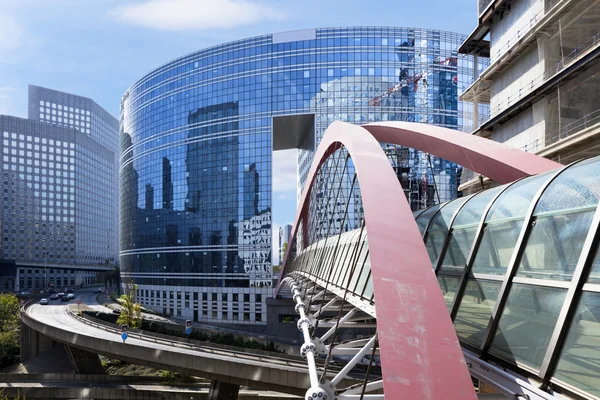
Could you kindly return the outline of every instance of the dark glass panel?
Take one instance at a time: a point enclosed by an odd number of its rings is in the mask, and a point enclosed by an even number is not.
[[[442,291],[447,307],[450,309],[453,300],[456,294],[460,278],[440,275],[438,278],[438,282]]]
[[[555,280],[570,280],[579,259],[583,245],[585,241],[594,211],[573,213],[545,215],[536,218],[536,224],[532,227],[516,276]]]
[[[504,275],[510,261],[523,221],[517,220],[492,223],[487,225],[483,234],[479,247],[477,251],[472,269],[472,273],[481,273],[499,275]]]
[[[491,353],[497,354],[508,361],[521,363],[536,369],[540,368],[559,315],[566,293],[565,289],[552,288],[521,284],[513,284],[511,289],[490,349]]]
[[[491,314],[496,302],[501,285],[500,281],[492,281],[480,280],[473,278],[469,278],[454,322],[456,331],[460,339],[475,346],[479,346],[483,340],[483,336],[488,326]]]
[[[441,270],[444,271],[454,271],[458,272],[463,271],[477,231],[477,226],[472,226],[472,227],[453,230],[450,236],[448,247],[443,260]]]
[[[600,396],[600,293],[584,292],[577,307],[563,347],[555,372],[554,377],[577,388],[585,391],[599,398]]]

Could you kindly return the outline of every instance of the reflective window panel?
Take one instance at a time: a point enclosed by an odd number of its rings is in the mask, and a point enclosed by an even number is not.
[[[473,278],[469,278],[455,320],[455,328],[460,339],[474,346],[479,346],[482,342],[485,331],[489,323],[490,317],[499,293],[501,282],[497,281],[489,281]]]
[[[600,397],[600,359],[600,293],[584,292],[577,307],[572,321],[554,374],[555,378],[595,396]]]
[[[491,346],[490,351],[510,362],[524,364],[535,369],[539,369],[545,354],[566,294],[566,289],[552,288],[521,284],[513,284],[510,290],[506,304],[502,314]]]

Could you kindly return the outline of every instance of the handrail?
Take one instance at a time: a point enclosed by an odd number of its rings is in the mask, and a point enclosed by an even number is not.
[[[558,143],[559,141],[567,138],[577,133],[600,123],[600,109],[597,109],[576,120],[569,123],[557,130],[546,134],[544,138],[538,138],[520,147],[520,149],[526,152],[536,153],[551,145]]]
[[[556,63],[555,68],[547,69],[541,74],[530,81],[530,82],[520,86],[518,91],[508,96],[505,100],[490,108],[490,119],[496,116],[506,109],[531,93],[535,89],[548,80],[559,73],[569,65],[576,60],[585,52],[594,47],[600,40],[600,32],[598,32],[573,50],[567,55],[563,57]]]

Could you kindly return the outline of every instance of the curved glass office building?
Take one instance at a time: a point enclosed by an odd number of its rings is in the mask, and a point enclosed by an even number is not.
[[[335,119],[358,124],[374,121],[398,120],[429,123],[457,129],[469,129],[473,113],[457,99],[461,88],[472,81],[474,68],[471,56],[458,56],[456,51],[466,36],[443,31],[406,28],[363,27],[315,29],[254,37],[201,50],[165,64],[140,79],[123,96],[121,106],[120,229],[121,269],[124,280],[133,279],[139,286],[140,301],[148,308],[199,321],[265,325],[265,297],[272,295],[271,247],[272,151],[298,147],[298,184],[301,189],[315,150],[327,126]],[[410,150],[387,146],[386,151],[415,210],[455,196],[460,169],[456,165]]]

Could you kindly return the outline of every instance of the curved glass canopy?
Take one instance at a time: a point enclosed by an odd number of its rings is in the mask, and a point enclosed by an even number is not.
[[[534,375],[560,389],[600,397],[600,266],[599,235],[600,214],[597,208],[600,195],[600,158],[592,158],[558,170],[530,177],[414,213],[461,344],[477,354]],[[313,276],[342,290],[348,289],[357,299],[374,304],[366,229],[357,229],[335,237],[324,239],[306,248],[293,262],[289,271]]]

